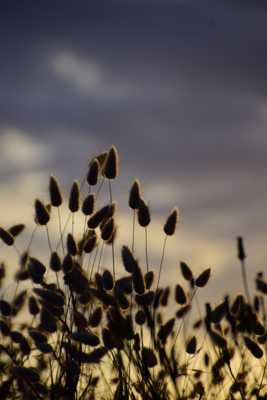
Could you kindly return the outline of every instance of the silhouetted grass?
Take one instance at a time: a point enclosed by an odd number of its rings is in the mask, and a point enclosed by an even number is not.
[[[113,199],[112,182],[119,174],[119,157],[116,149],[113,145],[110,150],[95,157],[89,162],[85,177],[81,183],[74,181],[68,197],[64,197],[57,179],[51,176],[48,187],[50,199],[48,204],[38,198],[35,202],[35,226],[30,243],[23,252],[16,247],[16,238],[23,233],[24,225],[18,224],[9,228],[0,228],[0,237],[7,246],[13,247],[19,257],[12,299],[7,300],[5,286],[5,263],[0,264],[1,299],[0,304],[0,399],[91,399],[143,399],[147,400],[188,399],[266,399],[266,345],[267,341],[265,299],[267,284],[262,273],[257,274],[254,293],[249,293],[245,264],[245,252],[242,237],[238,238],[237,245],[238,255],[241,265],[245,297],[240,294],[229,294],[214,307],[208,302],[204,310],[199,309],[198,294],[208,283],[211,271],[205,268],[198,277],[185,262],[180,262],[180,279],[171,287],[161,287],[161,275],[164,270],[164,257],[168,238],[174,234],[179,218],[178,210],[174,208],[169,214],[162,228],[163,246],[159,269],[150,269],[147,241],[151,217],[148,205],[142,194],[139,181],[134,181],[129,192],[129,204],[133,214],[131,243],[125,243],[121,250],[121,261],[125,272],[124,276],[119,276],[114,251],[116,240],[116,204]],[[45,263],[36,256],[31,244],[36,231],[45,229],[49,252],[49,263]],[[136,259],[136,222],[145,229],[145,267]],[[102,270],[101,263],[105,247],[111,249],[111,268]],[[58,221],[58,237],[56,242],[50,238],[49,225],[53,219]],[[99,195],[107,186],[109,201],[105,204],[100,204]],[[65,203],[70,211],[65,222],[62,217],[61,208]],[[197,319],[191,323],[189,316],[194,306]],[[84,223],[78,224],[77,217],[82,215]],[[67,231],[70,220],[71,232]]]

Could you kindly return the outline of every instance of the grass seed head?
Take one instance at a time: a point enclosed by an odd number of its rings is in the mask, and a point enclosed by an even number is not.
[[[182,305],[186,304],[187,300],[187,297],[183,288],[181,285],[177,284],[175,288],[175,299],[178,304]]]
[[[88,194],[85,198],[82,205],[82,211],[86,216],[90,215],[94,212],[95,206],[95,195],[93,194]]]
[[[118,176],[119,172],[119,157],[118,152],[115,146],[113,145],[110,149],[107,155],[104,166],[103,167],[103,174],[106,178],[111,180],[116,178]]]
[[[149,348],[145,347],[143,347],[142,350],[142,360],[144,364],[147,368],[154,368],[157,364],[157,359],[155,354],[153,350]]]
[[[211,269],[209,268],[205,270],[197,277],[197,279],[195,281],[195,285],[198,287],[205,287],[208,282],[210,277]]]
[[[129,207],[134,210],[135,210],[139,208],[139,203],[141,198],[140,189],[140,183],[138,179],[135,179],[130,189],[129,198]]]
[[[150,271],[146,272],[146,273],[144,277],[146,287],[147,291],[148,289],[149,291],[152,286],[154,279],[154,273],[153,271]]]
[[[174,208],[171,212],[167,218],[167,219],[164,226],[164,233],[169,236],[173,235],[175,232],[176,227],[177,223],[178,215],[178,209],[176,208]]]
[[[1,227],[0,228],[0,239],[8,246],[12,246],[14,243],[14,236],[8,231]]]
[[[50,258],[50,262],[49,264],[51,269],[55,272],[57,272],[61,270],[61,260],[59,254],[55,251],[51,254]]]
[[[62,203],[63,202],[63,198],[61,192],[57,179],[53,176],[50,177],[49,186],[49,190],[51,205],[55,207],[59,207]]]
[[[9,232],[14,238],[18,236],[24,231],[25,227],[25,225],[23,224],[18,224],[11,226],[8,230]]]
[[[69,207],[70,211],[74,213],[78,211],[79,210],[80,202],[80,191],[79,184],[77,180],[75,180],[72,185],[70,192],[69,199]]]
[[[37,223],[42,226],[47,224],[48,223],[50,219],[50,215],[48,210],[46,206],[38,199],[36,199],[35,202],[35,218]]]
[[[151,220],[149,208],[145,201],[142,199],[141,198],[139,202],[138,213],[138,219],[139,225],[143,227],[147,227],[149,225]]]
[[[76,242],[72,234],[70,233],[68,233],[67,238],[67,249],[68,253],[72,255],[73,256],[75,256],[77,254],[78,250]]]
[[[237,244],[238,258],[240,261],[244,261],[246,257],[244,246],[243,239],[242,237],[237,237]]]
[[[245,344],[248,349],[255,358],[262,358],[263,354],[263,352],[259,345],[254,341],[252,340],[247,336],[245,336],[244,339]]]
[[[100,164],[97,158],[94,158],[89,165],[89,169],[87,175],[87,181],[90,186],[94,186],[97,184],[98,180],[99,173],[100,169]]]

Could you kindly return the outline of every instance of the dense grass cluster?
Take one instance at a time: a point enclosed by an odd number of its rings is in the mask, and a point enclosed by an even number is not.
[[[71,400],[116,399],[166,400],[171,399],[266,399],[266,345],[267,341],[265,299],[267,285],[261,272],[256,276],[255,293],[250,294],[246,276],[245,253],[242,238],[237,241],[238,257],[240,261],[245,295],[240,294],[227,296],[214,305],[207,303],[205,309],[201,311],[198,299],[199,294],[207,284],[210,276],[210,268],[204,269],[197,277],[185,262],[180,262],[174,287],[161,287],[161,276],[167,239],[174,234],[180,216],[176,207],[169,214],[162,229],[164,235],[162,256],[159,267],[152,269],[148,261],[147,233],[151,219],[149,207],[142,195],[139,180],[134,181],[129,192],[129,205],[132,216],[132,241],[120,249],[124,275],[118,274],[118,267],[114,253],[116,242],[116,204],[113,200],[112,182],[119,174],[119,158],[116,148],[112,146],[108,151],[96,156],[89,162],[86,176],[81,183],[74,181],[67,199],[63,197],[58,181],[52,176],[49,182],[49,202],[35,201],[35,229],[25,251],[19,251],[16,238],[23,233],[24,225],[18,224],[9,228],[0,228],[0,237],[6,246],[13,247],[18,255],[18,264],[12,296],[6,296],[5,281],[6,264],[0,264],[0,399],[67,399]],[[37,230],[45,230],[49,251],[48,263],[41,260],[32,247],[32,240]],[[136,257],[136,223],[144,228],[145,264]],[[51,239],[49,225],[52,220],[58,220],[58,240]],[[101,261],[105,249],[110,253],[110,269],[103,269]],[[108,204],[100,204],[100,194],[107,187],[109,198]],[[67,220],[63,221],[61,208],[64,202],[69,210]],[[83,224],[77,224],[78,216],[83,218]]]

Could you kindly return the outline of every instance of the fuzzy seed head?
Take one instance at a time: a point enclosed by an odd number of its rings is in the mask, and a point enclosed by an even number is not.
[[[1,227],[0,228],[0,237],[3,242],[8,246],[12,246],[14,242],[14,236],[8,231]]]
[[[14,237],[16,237],[21,234],[24,230],[25,229],[25,225],[23,224],[17,224],[15,225],[14,225],[8,229],[9,233]]]
[[[167,219],[164,226],[164,231],[166,235],[170,236],[174,234],[175,232],[176,227],[177,223],[178,215],[178,209],[176,208],[174,208],[171,212],[167,218]]]
[[[50,179],[49,184],[49,188],[50,198],[52,206],[57,207],[58,207],[62,204],[63,200],[63,199],[59,185],[56,178],[53,176],[51,176]]]
[[[119,157],[118,152],[115,146],[113,145],[110,149],[106,158],[105,163],[103,167],[103,174],[106,178],[111,180],[116,178],[118,176],[119,172]]]
[[[138,214],[138,219],[139,225],[143,227],[147,227],[149,224],[151,220],[149,208],[148,206],[143,199],[140,199],[139,203]]]
[[[129,207],[133,209],[134,210],[139,208],[139,203],[141,198],[140,189],[140,183],[138,179],[135,179],[130,189],[129,198]]]
[[[243,239],[242,237],[238,237],[237,240],[238,259],[241,261],[244,261],[246,257],[244,246]]]
[[[35,202],[35,216],[36,222],[40,225],[45,225],[49,222],[50,218],[49,212],[46,206],[38,199],[36,199]]]
[[[82,205],[82,211],[86,216],[90,215],[94,212],[95,204],[95,196],[94,194],[90,194],[85,197],[85,198]]]
[[[99,173],[100,169],[100,164],[97,158],[93,159],[89,166],[89,168],[87,176],[87,181],[90,186],[94,186],[97,184],[98,180]]]
[[[69,198],[69,207],[70,211],[74,213],[78,211],[79,210],[80,200],[80,191],[79,184],[77,180],[75,180],[72,185]]]

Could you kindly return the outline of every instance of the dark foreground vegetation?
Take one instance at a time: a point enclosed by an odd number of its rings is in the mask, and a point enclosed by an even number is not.
[[[241,267],[243,294],[230,294],[213,305],[208,303],[202,311],[198,299],[208,282],[211,269],[205,269],[197,276],[184,261],[177,266],[177,281],[173,287],[161,287],[161,275],[164,271],[164,257],[167,240],[174,234],[180,216],[176,208],[171,211],[162,229],[163,239],[162,257],[158,268],[151,268],[148,259],[147,244],[150,210],[142,195],[138,179],[132,184],[129,194],[129,205],[132,216],[132,241],[119,249],[124,273],[122,277],[114,251],[116,240],[116,205],[113,199],[112,182],[118,175],[118,156],[116,148],[112,147],[109,151],[96,156],[89,162],[87,174],[81,183],[74,181],[68,197],[64,200],[57,179],[51,177],[49,183],[49,204],[39,199],[35,201],[35,227],[30,242],[23,252],[18,249],[17,237],[23,234],[24,224],[0,228],[0,237],[5,245],[13,247],[19,257],[11,293],[6,291],[7,279],[5,275],[9,266],[1,263],[0,271],[0,399],[53,399],[57,400],[130,399],[158,400],[177,399],[266,399],[266,346],[267,340],[265,298],[267,287],[262,272],[256,276],[254,293],[250,293],[246,276],[245,253],[242,238],[237,239],[237,252]],[[49,253],[46,261],[42,260],[31,245],[38,230],[45,233]],[[144,262],[138,262],[136,254],[136,224],[144,229]],[[54,239],[49,228],[52,221],[58,224],[58,241]],[[104,250],[110,255],[110,269],[101,266]],[[100,195],[106,189],[109,197],[107,204],[101,204]],[[61,211],[65,204],[69,210],[67,220],[63,220]]]

